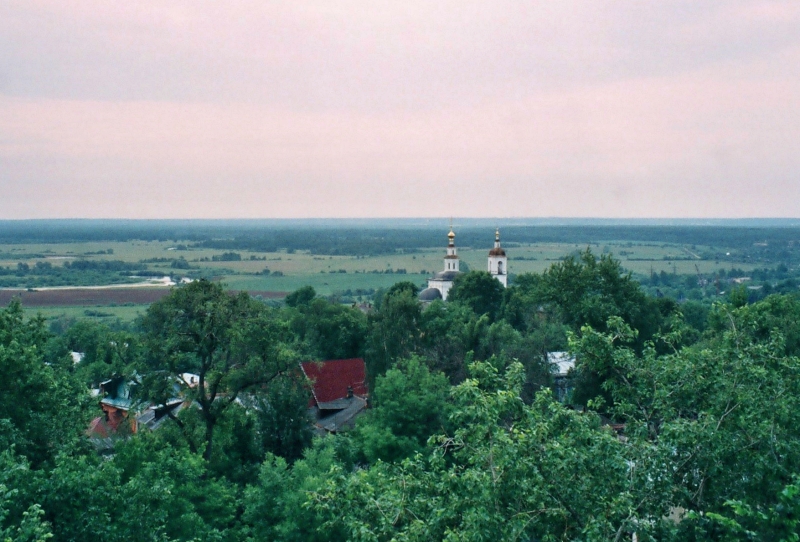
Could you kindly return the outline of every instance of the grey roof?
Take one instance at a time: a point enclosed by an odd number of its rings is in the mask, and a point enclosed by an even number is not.
[[[460,271],[444,271],[435,274],[432,280],[449,281],[454,281],[457,276],[461,274]]]
[[[320,410],[341,410],[347,408],[351,403],[350,399],[346,397],[327,402],[318,402],[317,405]]]
[[[166,405],[152,406],[149,407],[135,419],[140,426],[146,427],[151,430],[157,429],[165,420],[169,419],[169,411],[174,415],[181,411],[185,406],[183,400],[179,399],[171,399]]]
[[[440,290],[436,288],[428,288],[421,291],[418,298],[422,301],[433,301],[438,299],[442,299],[442,296]]]
[[[331,415],[323,417],[317,420],[316,425],[319,432],[336,432],[344,428],[353,428],[356,416],[367,408],[367,403],[366,399],[354,395],[352,398],[344,399],[348,403],[347,407]]]

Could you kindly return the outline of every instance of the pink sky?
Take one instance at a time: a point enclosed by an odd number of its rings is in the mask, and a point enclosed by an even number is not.
[[[157,218],[217,218],[463,216],[646,217],[800,217],[800,2],[795,1],[489,2],[343,1],[298,2],[94,1],[7,0],[0,4],[0,219],[64,217]]]

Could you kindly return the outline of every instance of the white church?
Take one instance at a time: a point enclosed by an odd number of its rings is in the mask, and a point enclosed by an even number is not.
[[[455,234],[451,227],[448,237],[447,251],[444,260],[444,270],[428,279],[428,287],[419,294],[419,299],[424,302],[431,302],[437,299],[446,300],[449,292],[453,285],[455,279],[461,272],[459,268],[459,260],[455,243]],[[494,246],[489,252],[488,263],[488,272],[496,279],[502,283],[507,288],[507,256],[500,243],[500,237],[499,230],[496,230]]]

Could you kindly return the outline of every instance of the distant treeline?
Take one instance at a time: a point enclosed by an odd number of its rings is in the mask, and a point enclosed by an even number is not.
[[[122,261],[106,261],[84,260],[71,261],[64,262],[63,267],[58,266],[54,266],[49,262],[36,262],[35,265],[31,266],[23,262],[18,263],[15,267],[8,268],[0,267],[0,275],[10,275],[14,274],[19,275],[33,274],[44,275],[57,275],[67,273],[71,271],[123,272],[132,272],[146,270],[148,266],[138,263],[130,263]]]
[[[323,255],[372,255],[414,251],[426,248],[442,247],[446,242],[447,226],[402,227],[392,228],[366,226],[362,227],[302,226],[279,226],[272,222],[187,220],[153,221],[76,220],[72,221],[0,221],[0,243],[10,244],[29,243],[57,243],[99,241],[189,241],[194,247],[265,252],[302,250]],[[502,239],[505,244],[546,242],[585,245],[612,241],[664,243],[710,246],[715,250],[701,254],[705,258],[716,258],[731,250],[740,251],[733,258],[754,261],[794,261],[800,258],[800,227],[792,226],[745,227],[712,225],[708,226],[684,225],[562,225],[504,226],[500,220]],[[456,244],[461,247],[490,248],[494,240],[493,227],[456,227]]]
[[[116,261],[77,260],[64,262],[63,266],[54,266],[49,262],[38,261],[33,265],[20,261],[15,267],[0,267],[0,287],[34,287],[57,286],[75,286],[132,282],[131,276],[160,276],[164,273],[154,273],[148,270],[145,264]]]

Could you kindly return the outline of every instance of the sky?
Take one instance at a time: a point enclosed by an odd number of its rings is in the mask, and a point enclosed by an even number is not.
[[[534,217],[693,218],[800,217],[800,4],[797,0],[487,1],[350,0],[292,1],[253,0],[199,1],[1,0],[0,5],[0,219],[63,218]]]

